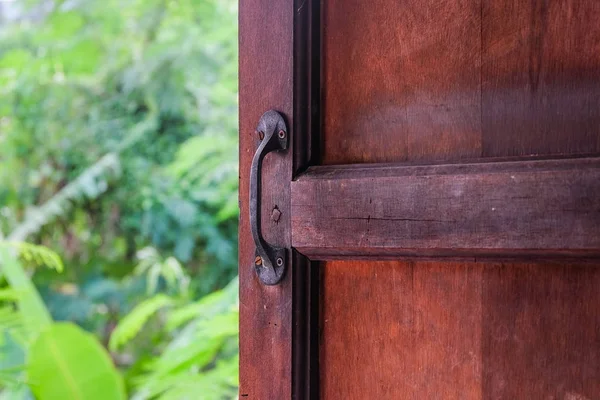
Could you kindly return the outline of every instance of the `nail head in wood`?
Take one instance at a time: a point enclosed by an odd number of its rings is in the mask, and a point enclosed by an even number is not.
[[[279,222],[281,215],[281,211],[276,207],[275,207],[272,212],[271,218],[273,222]]]

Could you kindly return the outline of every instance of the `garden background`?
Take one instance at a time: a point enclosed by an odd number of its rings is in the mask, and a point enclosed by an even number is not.
[[[237,102],[237,1],[229,0],[0,0],[0,399],[233,399],[237,394],[238,348],[237,224],[238,217]]]

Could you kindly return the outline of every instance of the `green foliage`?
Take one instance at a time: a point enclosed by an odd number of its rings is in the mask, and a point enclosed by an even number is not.
[[[159,294],[144,301],[138,305],[127,315],[122,319],[112,333],[109,343],[109,347],[111,351],[115,351],[135,337],[139,332],[150,317],[162,308],[170,305],[173,303],[172,299],[165,295]]]
[[[111,349],[110,354],[123,376],[127,393],[137,399],[234,398],[237,384],[237,222],[238,218],[237,77],[237,0],[91,0],[71,1],[19,0],[7,3],[18,19],[0,24],[0,238],[0,248],[0,398],[30,399],[43,397],[28,378],[28,357],[31,346],[42,332],[51,332],[57,321],[70,321],[95,335],[98,342]]]
[[[38,399],[104,400],[109,399],[113,400],[125,399],[125,389],[121,378],[115,369],[106,351],[98,342],[96,338],[70,323],[56,323],[40,334],[30,348],[27,371],[31,389]]]
[[[23,241],[33,234],[39,233],[44,226],[59,218],[66,216],[72,208],[72,204],[85,198],[89,200],[94,200],[101,194],[107,190],[109,180],[117,178],[120,174],[120,164],[116,155],[110,152],[84,171],[78,177],[56,193],[42,205],[27,210],[24,221],[15,227],[10,236],[9,239],[17,241]]]
[[[21,258],[27,262],[37,266],[45,266],[54,269],[59,272],[62,272],[64,268],[62,261],[58,255],[54,252],[45,247],[23,242],[10,242],[0,241],[0,247],[7,248],[12,248],[16,250]]]
[[[20,319],[27,330],[28,336],[33,337],[42,329],[50,325],[52,319],[37,290],[25,271],[11,251],[7,246],[0,246],[0,264],[13,292],[17,294],[17,304]]]
[[[168,257],[163,260],[157,250],[151,247],[148,247],[138,251],[137,256],[140,261],[134,271],[134,275],[147,275],[147,291],[149,295],[155,292],[161,280],[165,282],[166,290],[186,292],[189,282],[189,278],[176,258],[172,257]]]
[[[135,380],[136,392],[134,399],[159,399],[163,400],[176,399],[215,399],[234,398],[236,391],[238,362],[238,322],[239,316],[238,293],[238,281],[236,277],[223,290],[217,291],[199,301],[188,303],[182,302],[179,306],[168,309],[167,321],[161,326],[167,333],[169,340],[167,345],[159,356],[149,361],[143,374]]]
[[[15,247],[27,254],[33,253],[42,259],[62,266],[60,258],[50,250],[26,244],[0,243],[0,265],[5,273],[11,286],[0,292],[0,301],[3,305],[0,309],[0,327],[3,335],[0,348],[0,385],[4,386],[3,396],[18,399],[28,398],[33,392],[38,400],[62,398],[69,399],[125,399],[125,394],[123,382],[113,365],[106,351],[98,342],[96,338],[70,323],[54,323],[38,292],[29,279],[23,267],[12,253]],[[102,391],[98,392],[98,387],[103,387]]]
[[[0,228],[12,240],[42,242],[51,248],[62,249],[66,261],[89,265],[124,260],[117,274],[130,273],[137,250],[150,245],[162,253],[173,255],[194,272],[204,276],[195,289],[201,295],[225,284],[235,272],[235,259],[237,160],[236,131],[237,126],[236,23],[235,1],[145,1],[88,0],[64,6],[57,6],[38,22],[26,19],[0,29],[0,161],[0,204],[4,204]]]

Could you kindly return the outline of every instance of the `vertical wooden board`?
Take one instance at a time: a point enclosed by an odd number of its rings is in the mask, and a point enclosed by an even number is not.
[[[475,264],[428,262],[418,262],[413,265],[413,299],[415,314],[413,330],[415,344],[413,348],[416,358],[413,368],[415,372],[413,398],[432,399],[481,399],[481,368],[482,362],[480,353],[482,332],[479,328],[482,318],[481,295],[481,269]]]
[[[600,2],[573,0],[554,1],[540,0],[527,1],[515,0],[484,0],[482,10],[482,84],[483,156],[506,156],[540,154],[570,154],[593,153],[600,151],[600,23]]]
[[[600,7],[599,1],[492,0],[393,1],[323,0],[323,160],[325,164],[435,160],[456,160],[469,157],[588,154],[600,152]],[[595,399],[600,391],[600,269],[598,265],[428,262],[411,263],[358,261],[328,262],[323,268],[320,356],[321,393],[324,399],[402,398],[481,399]]]
[[[374,263],[348,262],[323,262],[321,304],[320,355],[321,395],[323,399],[391,399],[400,391],[411,391],[411,378],[416,373],[411,368],[414,361],[412,328],[414,315],[412,303],[411,278],[412,265],[392,264],[387,272],[380,268],[371,267]]]
[[[287,399],[291,398],[292,382],[291,361],[292,355],[292,272],[288,271],[282,283],[276,286],[266,286],[257,279],[254,269],[255,248],[249,228],[249,181],[251,160],[258,145],[255,129],[262,114],[269,109],[275,109],[290,117],[292,113],[293,89],[292,85],[293,69],[293,1],[244,0],[239,2],[240,89],[240,181],[239,267],[240,285],[240,399]],[[289,225],[289,184],[292,172],[292,148],[285,155],[269,154],[263,162],[262,209],[264,237],[272,244],[289,248],[290,242]],[[281,212],[280,220],[275,222],[270,219],[271,211],[276,204]],[[288,130],[293,121],[288,120]]]
[[[328,164],[371,162],[390,162],[410,160],[447,160],[481,156],[481,94],[480,90],[481,18],[481,1],[449,0],[417,0],[401,1],[379,0],[327,0],[322,2],[323,12],[323,88],[324,141],[323,163]]]
[[[512,264],[488,265],[485,269],[482,287],[482,347],[483,399],[567,399],[588,400],[600,398],[600,265],[546,264]]]
[[[326,262],[323,267],[321,333],[321,393],[323,399],[578,399],[595,399],[600,392],[600,270],[597,265],[453,262],[336,262]]]
[[[429,263],[381,262],[327,262],[323,268],[321,367],[321,392],[323,399],[459,399],[480,399],[481,382],[480,378],[481,360],[480,356],[481,288],[480,270],[472,265]]]

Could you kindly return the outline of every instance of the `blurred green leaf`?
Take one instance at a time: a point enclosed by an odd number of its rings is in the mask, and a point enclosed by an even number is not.
[[[31,347],[29,357],[27,371],[33,392],[39,400],[63,399],[76,400],[117,400],[126,398],[123,382],[113,366],[109,356],[95,338],[71,323],[57,323],[42,332]]]
[[[0,246],[0,266],[2,266],[2,271],[10,284],[11,289],[19,293],[18,299],[17,303],[22,320],[28,331],[33,335],[48,326],[52,321],[50,315],[34,285],[27,275],[25,271],[10,249]]]

